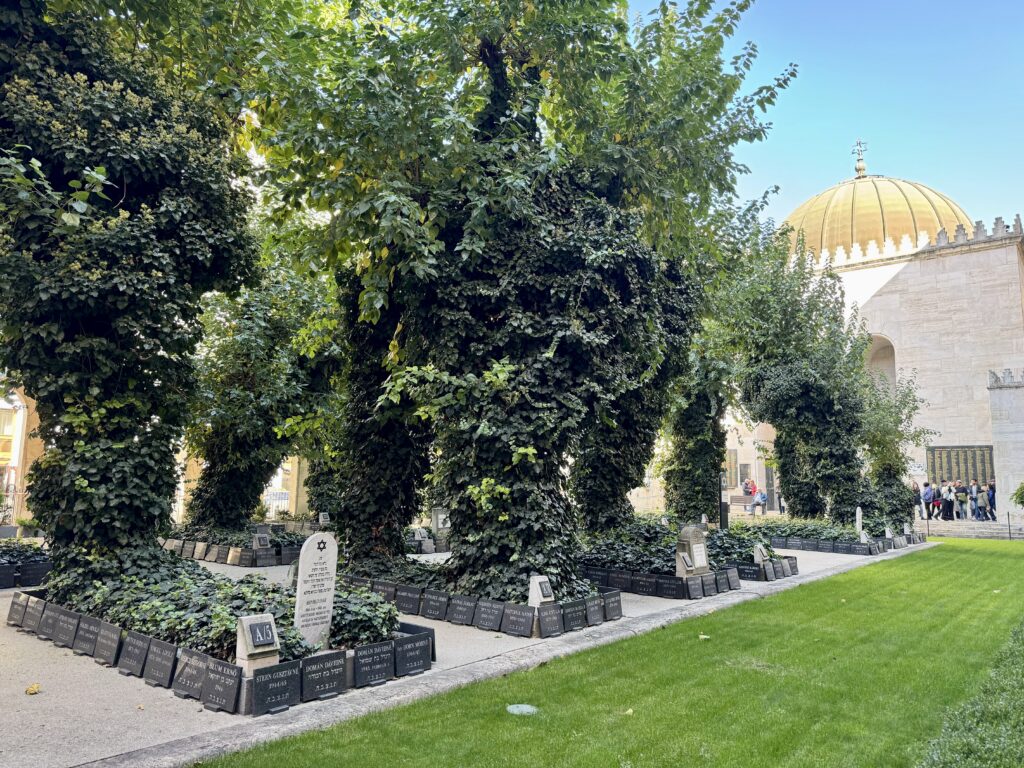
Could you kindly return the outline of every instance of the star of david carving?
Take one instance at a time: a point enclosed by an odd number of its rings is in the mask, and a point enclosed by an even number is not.
[[[322,540],[320,541],[319,541],[317,545],[317,549],[322,552],[326,549],[326,541]]]

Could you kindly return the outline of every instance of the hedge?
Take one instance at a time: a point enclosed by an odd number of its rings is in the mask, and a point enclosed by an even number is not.
[[[14,539],[0,539],[0,565],[7,565],[47,561],[50,555],[37,544]]]
[[[859,536],[854,527],[836,524],[823,520],[788,518],[751,522],[739,522],[734,525],[755,529],[762,536],[769,539],[773,537],[793,537],[837,541],[859,542]]]
[[[223,546],[251,548],[253,544],[254,528],[246,529],[231,529],[212,526],[192,525],[186,525],[173,529],[173,538],[188,541],[201,541]],[[302,546],[309,534],[294,532],[269,532],[271,547],[284,546]]]

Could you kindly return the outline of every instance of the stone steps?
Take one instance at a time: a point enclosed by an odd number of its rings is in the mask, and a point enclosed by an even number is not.
[[[984,523],[971,521],[924,521],[917,519],[915,523],[915,530],[925,532],[932,536],[943,537],[977,538],[992,539],[1024,539],[1024,525],[1013,523],[1008,528],[1005,519],[1001,521]]]

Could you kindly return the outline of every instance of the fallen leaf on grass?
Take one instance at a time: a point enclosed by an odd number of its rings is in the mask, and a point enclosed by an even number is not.
[[[1001,593],[1002,590],[998,589],[994,590],[993,589],[993,593],[997,594]]]
[[[634,712],[632,708],[631,708],[620,714],[627,716],[631,716],[635,713]]]
[[[706,640],[711,639],[709,635],[701,634],[699,634],[698,637],[699,640]]]
[[[35,695],[41,692],[41,685],[38,683],[33,683],[24,690],[27,695]]]

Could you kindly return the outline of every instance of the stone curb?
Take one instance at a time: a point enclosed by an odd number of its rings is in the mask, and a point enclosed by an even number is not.
[[[653,631],[688,618],[705,615],[752,600],[770,596],[798,586],[936,546],[938,542],[928,543],[869,557],[858,557],[850,562],[772,582],[745,582],[742,589],[695,601],[685,601],[680,605],[639,617],[628,617],[453,668],[393,681],[380,688],[354,690],[329,701],[308,703],[278,715],[249,719],[239,724],[82,764],[106,768],[177,768],[228,753],[247,749],[263,743],[323,728],[370,713],[396,707],[480,681],[534,668],[551,660]]]

